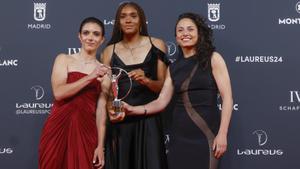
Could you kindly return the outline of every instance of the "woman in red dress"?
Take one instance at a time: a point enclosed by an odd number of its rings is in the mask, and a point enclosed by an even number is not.
[[[89,17],[82,21],[78,36],[82,45],[80,52],[72,55],[60,54],[56,57],[53,68],[51,80],[53,93],[55,100],[50,115],[47,120],[42,131],[39,149],[39,169],[91,169],[94,167],[98,167],[102,168],[104,164],[104,154],[103,149],[105,130],[105,123],[106,119],[105,110],[105,98],[106,92],[102,90],[106,82],[102,80],[106,77],[107,68],[97,61],[96,56],[97,50],[104,40],[104,26],[101,21],[93,17]]]

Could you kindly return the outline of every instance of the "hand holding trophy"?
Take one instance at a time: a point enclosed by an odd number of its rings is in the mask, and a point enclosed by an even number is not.
[[[128,72],[121,68],[117,67],[112,67],[111,70],[111,77],[110,75],[111,82],[112,100],[112,101],[108,103],[108,109],[109,113],[110,121],[114,122],[118,122],[123,120],[125,117],[125,113],[122,108],[122,100],[126,97],[127,97],[131,90],[132,85],[132,81],[128,74]],[[130,86],[127,92],[122,92],[127,94],[121,97],[119,95],[119,81],[120,77],[124,77],[124,76],[128,78],[130,83]]]

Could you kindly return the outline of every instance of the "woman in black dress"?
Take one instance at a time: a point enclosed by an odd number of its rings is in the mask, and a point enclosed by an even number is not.
[[[164,82],[166,70],[168,64],[168,60],[165,54],[166,48],[162,40],[155,38],[149,36],[147,30],[146,19],[143,11],[140,6],[132,2],[124,2],[119,7],[116,14],[115,23],[113,30],[112,37],[102,55],[103,63],[113,67],[119,67],[125,69],[129,74],[133,81],[131,90],[125,101],[133,105],[138,105],[147,103],[157,98]],[[125,113],[116,115],[112,113],[110,114],[110,122],[107,127],[106,148],[106,162],[105,167],[108,169],[165,169],[167,163],[164,146],[161,119],[160,114],[156,114],[152,116],[130,116],[124,117]],[[120,97],[124,96],[130,84],[128,79],[120,77],[118,80],[119,92]]]
[[[218,160],[226,150],[227,146],[227,133],[230,121],[232,110],[232,96],[230,80],[226,65],[220,54],[216,52],[212,42],[212,32],[199,15],[192,13],[186,13],[179,16],[176,26],[176,40],[181,49],[178,59],[168,68],[164,86],[159,96],[159,98],[147,104],[140,106],[134,106],[124,103],[124,108],[128,115],[138,116],[136,115],[150,116],[164,109],[171,99],[174,93],[176,99],[175,106],[173,111],[171,144],[168,156],[169,164],[169,169],[180,169],[184,168],[193,169],[214,169],[218,168]],[[218,91],[222,99],[222,110],[220,114],[217,104],[217,97]]]

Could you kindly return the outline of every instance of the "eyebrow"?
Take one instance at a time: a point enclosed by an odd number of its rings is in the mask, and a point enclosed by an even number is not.
[[[82,32],[97,32],[101,33],[101,31],[95,30],[96,31],[92,31],[85,29],[83,29]]]
[[[121,12],[120,16],[121,15],[126,15],[139,14],[135,11],[133,12],[126,12],[128,13],[124,12]]]
[[[195,27],[197,26],[191,25],[189,26],[186,27],[188,28]],[[177,28],[186,28],[182,26],[181,26],[177,26]]]

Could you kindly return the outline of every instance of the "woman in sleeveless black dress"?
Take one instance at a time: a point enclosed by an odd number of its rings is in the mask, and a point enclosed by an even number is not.
[[[104,50],[102,58],[104,63],[113,67],[118,67],[126,70],[129,74],[133,81],[132,88],[129,95],[123,100],[133,105],[138,105],[147,103],[157,98],[164,82],[166,69],[169,62],[165,54],[166,50],[164,44],[161,40],[154,38],[148,36],[145,17],[141,8],[136,3],[130,2],[125,2],[118,7],[112,38],[108,44],[108,47]],[[106,141],[106,161],[105,168],[110,169],[167,169],[167,162],[163,139],[162,127],[160,114],[149,116],[128,116],[124,117],[125,113],[116,115],[112,112],[109,113],[111,121],[108,123]],[[118,80],[119,93],[117,94],[121,97],[125,95],[130,85],[128,78],[121,76]]]
[[[169,166],[170,169],[180,169],[184,168],[193,169],[217,169],[219,159],[227,149],[227,132],[231,116],[232,108],[232,95],[229,75],[224,61],[220,54],[214,51],[215,49],[212,44],[212,32],[199,15],[192,13],[186,13],[179,16],[176,26],[176,40],[180,47],[179,57],[175,62],[169,66],[164,86],[160,94],[158,99],[142,106],[132,106],[126,103],[124,105],[127,115],[138,115],[143,114],[152,115],[166,107],[174,93],[175,101],[175,106],[173,112],[171,139],[168,156]],[[217,106],[217,97],[218,91],[222,99],[222,109],[221,114]]]

